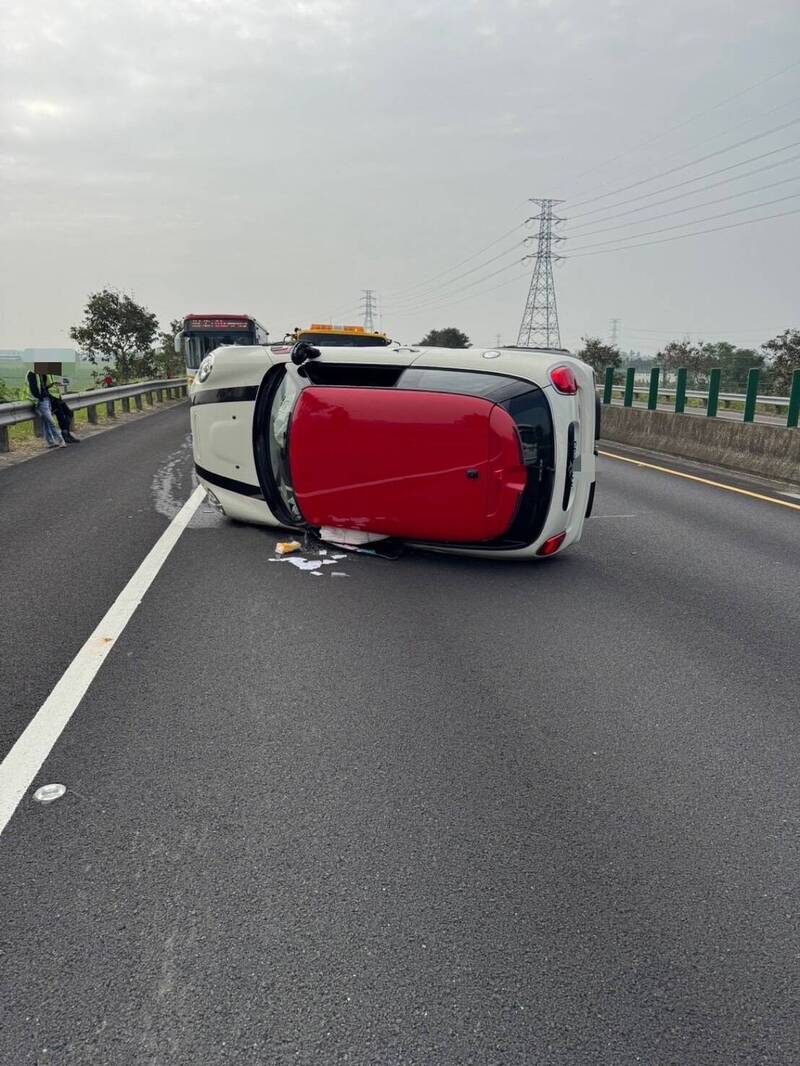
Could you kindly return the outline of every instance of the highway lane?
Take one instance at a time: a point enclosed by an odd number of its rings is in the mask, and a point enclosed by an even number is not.
[[[203,514],[182,537],[37,779],[65,781],[67,797],[47,809],[25,800],[0,840],[0,896],[5,900],[0,1061],[77,1063],[351,1063],[786,1064],[798,1061],[798,779],[800,747],[796,689],[799,515],[788,510],[605,459],[596,512],[580,547],[550,564],[520,567],[410,553],[394,563],[357,556],[339,563],[348,577],[315,576],[271,560],[275,535]],[[182,425],[176,419],[157,449],[136,453],[137,500],[151,484],[149,538],[154,539],[189,479]],[[80,621],[88,632],[104,608],[97,602]],[[130,574],[142,546],[123,543]]]
[[[48,453],[0,472],[0,583],[4,623],[0,627],[0,661],[3,665],[4,706],[0,721],[0,755],[1,759],[44,699],[174,513],[173,499],[186,499],[191,486],[186,405],[181,405],[82,441],[80,445]]]

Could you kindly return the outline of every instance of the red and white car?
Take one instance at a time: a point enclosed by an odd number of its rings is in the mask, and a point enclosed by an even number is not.
[[[455,350],[396,345],[378,348],[312,348],[308,346],[220,347],[203,361],[190,393],[194,456],[198,479],[227,515],[235,519],[298,530],[339,529],[398,539],[435,550],[489,557],[523,558],[551,556],[578,540],[593,503],[595,480],[596,405],[593,370],[564,351],[511,348]]]

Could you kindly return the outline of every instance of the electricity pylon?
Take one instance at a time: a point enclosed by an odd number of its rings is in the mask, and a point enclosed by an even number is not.
[[[553,214],[554,205],[564,201],[551,199],[534,198],[530,201],[540,207],[540,214],[530,217],[526,222],[539,221],[538,235],[525,239],[538,241],[535,255],[525,257],[524,261],[534,258],[534,268],[526,304],[516,344],[521,347],[561,348],[556,297],[552,268],[553,261],[563,258],[552,251],[552,246],[566,239],[554,232],[554,227],[565,220]]]

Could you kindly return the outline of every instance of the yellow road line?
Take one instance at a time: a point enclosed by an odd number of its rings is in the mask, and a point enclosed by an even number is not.
[[[800,504],[792,503],[722,483],[643,461],[603,451],[598,451],[601,456],[614,459],[661,472],[752,498],[800,512]]]

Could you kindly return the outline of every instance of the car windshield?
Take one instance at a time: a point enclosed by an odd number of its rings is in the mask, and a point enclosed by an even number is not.
[[[301,514],[297,504],[292,486],[286,446],[289,425],[294,404],[300,389],[293,375],[287,372],[283,376],[272,400],[269,418],[269,452],[272,475],[282,501],[293,520],[301,521]]]

